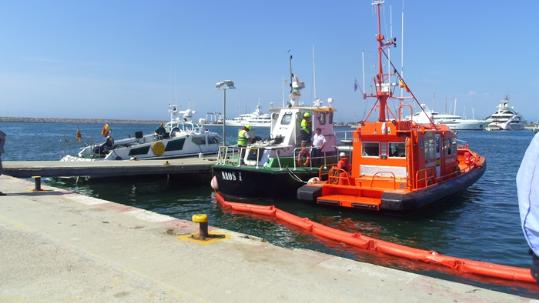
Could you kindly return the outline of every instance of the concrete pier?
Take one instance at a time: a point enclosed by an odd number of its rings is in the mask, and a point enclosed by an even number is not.
[[[132,160],[71,162],[53,161],[3,161],[3,173],[10,176],[26,178],[34,176],[51,177],[72,176],[106,177],[125,176],[148,175],[166,175],[209,174],[215,161],[215,156],[200,158],[196,157],[161,160]]]
[[[452,302],[532,302],[530,299],[346,259],[312,251],[277,247],[260,239],[230,231],[210,228],[210,233],[226,234],[226,239],[197,242],[187,236],[199,228],[193,223],[127,206],[44,186],[48,191],[32,192],[33,182],[0,175],[0,190],[9,195],[0,197],[0,302]]]

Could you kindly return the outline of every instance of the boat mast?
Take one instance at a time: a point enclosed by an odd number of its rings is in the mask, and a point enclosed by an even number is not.
[[[401,77],[404,77],[404,72],[403,68],[404,64],[404,0],[402,2],[401,21],[401,40],[400,44],[401,50]],[[401,100],[404,96],[404,88],[401,87],[400,92],[400,94]]]
[[[293,90],[293,78],[292,63],[293,56],[290,54],[289,57],[289,65],[290,81],[289,85],[290,87],[290,94],[292,94]],[[289,52],[290,53],[290,49]]]
[[[384,79],[384,74],[382,62],[383,49],[385,45],[390,45],[392,42],[384,43],[385,38],[381,32],[381,5],[383,4],[383,0],[374,0],[373,5],[376,5],[377,10],[378,26],[378,32],[377,36],[378,46],[378,73],[376,77],[376,97],[378,102],[380,106],[379,115],[379,122],[386,122],[386,112],[387,100],[391,95],[391,91],[389,87],[387,89],[383,89]]]

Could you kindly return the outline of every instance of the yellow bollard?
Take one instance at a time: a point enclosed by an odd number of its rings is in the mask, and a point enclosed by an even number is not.
[[[199,223],[199,231],[198,235],[192,235],[192,239],[193,238],[197,240],[206,240],[210,238],[224,238],[225,236],[226,235],[213,234],[209,234],[208,231],[208,216],[205,214],[194,214],[192,217],[192,222],[197,223]]]

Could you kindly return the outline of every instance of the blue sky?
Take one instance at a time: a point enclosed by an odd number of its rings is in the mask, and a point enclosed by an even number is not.
[[[294,69],[307,84],[302,100],[309,101],[312,97],[312,46],[316,48],[317,94],[321,98],[334,97],[339,120],[360,120],[370,102],[366,102],[353,89],[354,78],[361,82],[361,51],[365,50],[367,78],[372,76],[375,59],[375,16],[369,0],[347,1],[4,1],[0,2],[0,116],[33,116],[44,117],[166,119],[168,103],[194,107],[200,115],[222,109],[222,92],[215,90],[215,82],[232,78],[238,88],[229,93],[228,111],[231,115],[253,110],[259,101],[266,110],[270,102],[280,105],[283,79],[288,76],[288,49],[294,54]],[[509,95],[515,107],[529,120],[539,120],[537,88],[539,84],[539,1],[419,1],[406,0],[405,5],[405,78],[421,101],[441,111],[458,99],[457,112],[471,117],[472,107],[479,118],[490,114],[504,95]],[[384,8],[384,30],[388,37],[389,6],[393,13],[393,30],[400,48],[400,20],[402,0],[387,1]],[[400,49],[393,50],[394,62],[400,66]]]

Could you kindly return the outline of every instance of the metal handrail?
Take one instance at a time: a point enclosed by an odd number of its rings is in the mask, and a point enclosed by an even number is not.
[[[342,180],[346,180],[346,185],[350,185],[350,178],[349,174],[346,170],[333,166],[328,172],[328,183],[333,184],[339,184],[341,179]],[[341,176],[341,172],[342,173],[346,174],[343,176]]]
[[[396,189],[396,177],[394,173],[389,171],[379,171],[372,175],[369,187],[371,187],[371,189],[375,178],[378,174],[391,174],[391,175],[393,179],[393,189]]]

